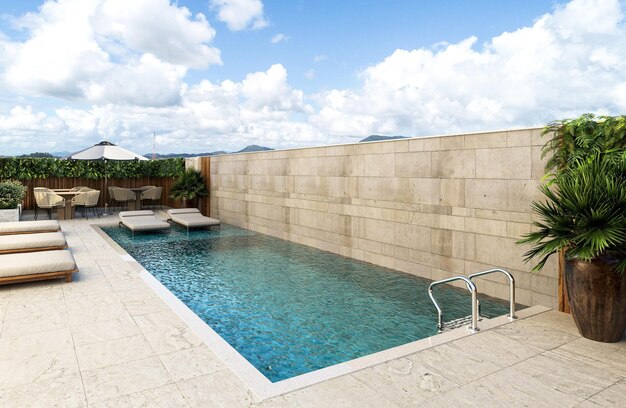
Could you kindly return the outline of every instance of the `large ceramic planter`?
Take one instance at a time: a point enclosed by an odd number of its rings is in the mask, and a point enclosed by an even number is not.
[[[620,340],[626,329],[626,273],[620,275],[611,268],[611,258],[596,258],[591,262],[585,262],[577,259],[566,261],[565,276],[565,282],[572,315],[580,333],[584,337],[595,341],[612,343]]]

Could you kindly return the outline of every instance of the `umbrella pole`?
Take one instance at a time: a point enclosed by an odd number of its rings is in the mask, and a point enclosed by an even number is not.
[[[108,203],[108,182],[107,165],[107,161],[106,159],[104,160],[105,164],[105,177],[104,206],[104,211],[102,215],[105,216],[109,215],[107,211]]]

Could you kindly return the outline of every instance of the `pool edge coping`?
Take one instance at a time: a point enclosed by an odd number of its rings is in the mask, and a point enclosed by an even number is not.
[[[354,359],[276,382],[271,382],[243,356],[170,291],[156,278],[101,229],[102,226],[113,226],[117,224],[89,224],[119,255],[122,259],[139,272],[139,276],[155,293],[217,356],[249,388],[262,400],[267,399],[317,384],[338,377],[349,374],[430,348],[472,335],[465,327],[459,328]],[[478,332],[488,330],[512,322],[506,314],[492,319],[481,319]],[[532,306],[516,312],[519,320],[552,310],[543,306]]]

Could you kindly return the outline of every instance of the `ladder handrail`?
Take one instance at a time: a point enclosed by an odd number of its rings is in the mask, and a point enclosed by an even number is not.
[[[501,273],[508,277],[509,283],[509,301],[510,305],[509,316],[509,321],[517,318],[515,314],[515,280],[513,276],[507,271],[503,269],[497,268],[478,272],[468,275],[468,278],[470,281],[474,278],[494,273]]]
[[[477,290],[475,284],[467,277],[459,275],[449,278],[433,282],[429,286],[428,290],[430,298],[437,310],[438,314],[438,330],[440,333],[443,329],[443,314],[441,309],[433,294],[433,288],[439,285],[459,280],[465,281],[466,289],[471,293],[472,299],[472,317],[471,324],[469,328],[469,332],[473,333],[479,330],[477,326],[478,318],[478,309]]]

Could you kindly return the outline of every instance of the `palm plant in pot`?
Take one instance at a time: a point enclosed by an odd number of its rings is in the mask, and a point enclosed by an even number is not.
[[[206,180],[200,172],[194,169],[188,169],[175,180],[170,192],[170,196],[175,199],[180,199],[183,203],[183,207],[186,207],[188,202],[196,198],[201,198],[207,196],[209,193],[206,186]]]
[[[538,220],[534,222],[534,231],[526,235],[518,243],[531,244],[531,248],[525,255],[527,261],[534,258],[541,258],[533,270],[538,271],[544,266],[548,257],[562,250],[566,261],[564,277],[572,314],[580,333],[586,338],[604,342],[616,342],[620,340],[626,328],[626,153],[609,152],[595,154],[589,157],[576,159],[566,168],[554,174],[550,183],[541,186],[546,202],[532,202],[533,211],[538,215]]]

